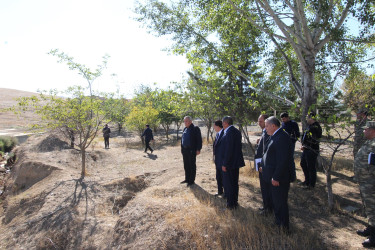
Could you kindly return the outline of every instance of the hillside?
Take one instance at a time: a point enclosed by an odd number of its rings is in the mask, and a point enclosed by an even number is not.
[[[3,110],[13,106],[17,104],[17,98],[26,97],[30,97],[34,95],[38,95],[38,93],[35,93],[17,90],[4,88],[0,88],[0,135],[4,134],[8,134],[12,135],[21,133],[27,130],[28,126],[31,121],[37,121],[38,117],[31,112],[25,112],[21,118],[11,112],[6,112]]]
[[[262,205],[258,182],[255,174],[248,166],[241,170],[240,181],[239,210],[232,213],[224,210],[225,204],[223,200],[213,196],[216,190],[215,169],[212,160],[211,145],[204,145],[202,152],[197,158],[197,184],[192,189],[180,184],[184,174],[180,150],[177,142],[167,143],[162,137],[156,136],[155,154],[145,154],[138,138],[129,134],[125,137],[111,138],[109,150],[103,149],[103,139],[98,138],[88,154],[88,176],[80,180],[80,159],[77,150],[69,149],[64,141],[55,136],[45,135],[34,136],[16,150],[18,159],[12,170],[11,177],[7,182],[6,195],[2,196],[1,206],[0,249],[78,249],[224,249],[233,248],[274,249],[278,248],[291,249],[360,249],[363,238],[355,234],[355,230],[364,226],[365,218],[360,214],[347,213],[339,208],[349,205],[361,207],[357,186],[345,171],[334,173],[334,192],[338,195],[337,200],[338,213],[330,214],[326,211],[326,198],[324,176],[320,172],[316,190],[304,190],[295,183],[291,186],[290,195],[291,235],[280,234],[273,226],[272,217],[263,217],[258,214],[258,207]],[[302,172],[298,166],[297,176],[301,179]]]

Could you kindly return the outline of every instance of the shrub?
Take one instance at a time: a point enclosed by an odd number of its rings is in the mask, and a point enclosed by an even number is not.
[[[18,142],[17,138],[13,137],[5,136],[1,136],[0,139],[0,151],[5,152],[9,152],[15,147]]]

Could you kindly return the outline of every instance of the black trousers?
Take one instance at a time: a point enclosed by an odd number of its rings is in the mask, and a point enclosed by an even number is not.
[[[268,185],[263,178],[262,174],[263,173],[259,172],[259,178],[261,191],[263,203],[263,206],[265,210],[270,212],[273,211],[272,199],[271,192],[271,191],[267,185]]]
[[[277,225],[286,229],[289,229],[289,210],[287,200],[288,202],[288,194],[290,186],[290,185],[289,181],[288,183],[280,183],[280,186],[274,186],[270,183],[269,182],[271,192],[274,211],[275,217],[275,222]]]
[[[239,184],[238,185],[239,177],[239,168],[227,168],[226,172],[223,171],[223,182],[224,186],[225,194],[227,198],[227,207],[232,208],[234,208],[238,206],[238,202]]]
[[[193,150],[189,148],[182,148],[183,161],[184,163],[185,179],[189,185],[195,182],[196,172],[196,152]]]
[[[219,194],[223,194],[223,174],[221,166],[216,166],[216,176],[218,191],[217,193]]]
[[[150,141],[147,141],[146,139],[145,144],[145,151],[146,153],[148,148],[152,153],[153,150],[150,146]]]
[[[104,137],[105,147],[105,148],[109,148],[109,137]]]
[[[304,174],[305,178],[305,182],[307,186],[315,187],[317,176],[316,163],[318,154],[312,150],[308,149],[305,149],[302,153],[301,157],[301,161],[300,164]]]

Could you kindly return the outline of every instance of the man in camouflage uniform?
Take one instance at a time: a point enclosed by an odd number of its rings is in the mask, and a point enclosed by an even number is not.
[[[356,154],[354,168],[355,176],[359,184],[362,200],[365,207],[365,211],[367,216],[369,225],[365,229],[361,230],[357,230],[357,234],[364,236],[370,236],[362,243],[364,247],[375,247],[375,165],[373,161],[371,163],[369,156],[370,153],[375,153],[375,121],[367,121],[366,126],[362,127],[366,141]]]

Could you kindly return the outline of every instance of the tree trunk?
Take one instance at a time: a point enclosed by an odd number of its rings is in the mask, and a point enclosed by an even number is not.
[[[166,125],[166,129],[165,127],[167,141],[169,141],[169,125]]]
[[[334,200],[332,188],[331,172],[330,170],[331,166],[329,166],[329,168],[326,172],[326,181],[327,189],[328,201],[328,205],[329,211],[333,211],[334,207]]]
[[[82,167],[81,176],[83,178],[85,176],[86,172],[85,159],[86,161],[85,149],[83,148],[81,148],[81,163]]]
[[[122,128],[122,124],[120,123],[118,123],[118,135],[121,135]]]
[[[177,135],[176,140],[180,139],[179,138],[179,129],[181,125],[181,123],[175,122],[176,128],[176,137]]]
[[[315,78],[314,80],[315,75],[314,70],[315,72],[315,56],[306,56],[306,61],[305,59],[306,67],[300,67],[303,68],[301,77],[302,77],[303,88],[302,109],[301,118],[303,131],[305,130],[307,126],[306,121],[306,116],[308,112],[312,105],[315,105],[317,101],[318,93],[316,89]]]

